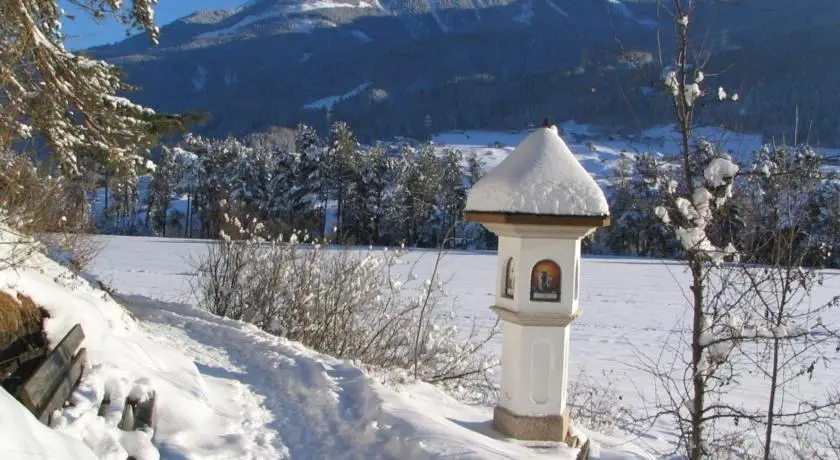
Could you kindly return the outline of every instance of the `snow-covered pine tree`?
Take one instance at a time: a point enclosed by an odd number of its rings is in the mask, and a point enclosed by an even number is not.
[[[257,219],[263,223],[266,219],[268,204],[268,186],[270,182],[272,169],[270,152],[263,148],[250,148],[232,139],[231,150],[233,156],[230,162],[224,169],[224,179],[228,187],[229,216],[242,218],[246,216]]]
[[[446,230],[441,230],[443,216],[439,205],[440,199],[440,183],[439,179],[441,175],[439,162],[433,145],[427,142],[423,144],[417,153],[417,179],[414,183],[413,193],[413,214],[412,221],[415,222],[416,237],[412,244],[423,247],[438,247],[441,240]]]
[[[468,246],[480,249],[486,249],[494,247],[497,243],[497,239],[496,235],[486,230],[482,225],[472,222],[465,222],[462,233],[465,237]],[[467,162],[466,181],[466,185],[468,189],[475,185],[484,175],[484,161],[473,151],[465,157]]]
[[[202,167],[196,169],[202,174],[197,181],[198,187],[195,192],[195,208],[199,213],[201,224],[201,237],[217,238],[222,226],[230,190],[229,185],[226,181],[226,169],[237,155],[238,150],[245,148],[240,142],[233,138],[222,140],[214,140],[188,134],[183,141],[184,147],[196,155]]]
[[[336,241],[344,242],[345,203],[347,192],[347,188],[352,182],[353,177],[357,174],[356,168],[358,160],[360,146],[353,132],[346,122],[339,121],[334,123],[331,128],[328,148],[324,164],[324,179],[326,179],[331,196],[336,202]]]
[[[169,224],[169,213],[171,200],[175,192],[175,188],[180,180],[179,173],[179,166],[177,162],[177,156],[173,149],[163,145],[161,150],[160,159],[152,175],[152,180],[148,196],[148,202],[147,211],[150,215],[151,219],[152,228],[162,236],[166,237]]]
[[[199,188],[201,178],[206,176],[203,170],[203,166],[197,155],[180,147],[175,147],[173,150],[179,179],[175,185],[175,193],[182,196],[186,196],[187,200],[184,227],[184,233],[187,238],[191,238],[193,229],[194,221],[195,196],[196,192]]]
[[[440,161],[439,196],[441,219],[441,225],[438,231],[441,239],[452,229],[450,237],[454,242],[459,240],[458,223],[462,221],[466,198],[465,175],[463,165],[463,153],[459,150],[447,148],[442,153]]]
[[[311,151],[311,149],[317,148],[321,143],[316,131],[311,126],[304,124],[298,124],[295,130],[294,137],[295,151],[299,153],[306,153]]]
[[[298,124],[295,129],[294,138],[295,147],[294,151],[299,155],[302,173],[299,175],[297,184],[301,195],[301,203],[308,201],[308,205],[311,209],[312,216],[308,217],[313,221],[309,225],[312,229],[311,235],[324,235],[326,214],[328,198],[328,183],[326,175],[326,148],[323,141],[318,135],[314,128],[305,124]]]
[[[82,163],[78,157],[86,157],[100,164],[117,165],[121,169],[134,168],[145,163],[144,151],[163,133],[170,134],[174,128],[183,129],[191,117],[158,114],[116,94],[133,89],[123,82],[119,69],[105,62],[72,53],[65,48],[61,24],[68,18],[57,0],[4,0],[0,5],[0,79],[2,86],[0,93],[0,149],[8,149],[15,141],[32,138],[43,139],[52,151],[52,161],[64,174],[80,174]],[[153,21],[153,6],[157,0],[132,0],[127,6],[118,0],[88,0],[74,3],[95,19],[111,13],[130,29],[148,32],[152,41],[157,42],[158,30]]]
[[[783,238],[792,243],[795,254],[789,255],[800,263],[799,254],[810,252],[814,237],[820,233],[819,224],[820,211],[812,206],[818,206],[821,185],[823,181],[821,172],[822,158],[809,146],[766,145],[754,153],[749,174],[744,182],[744,206],[748,208],[752,225],[749,244],[754,262],[773,264],[781,262],[773,259],[782,254],[777,251],[780,244],[788,244],[777,239]],[[820,259],[820,255],[814,253],[813,258]]]
[[[384,149],[376,147],[368,147],[360,150],[355,174],[348,185],[344,211],[345,231],[345,239],[354,241],[359,244],[373,244],[379,242],[381,219],[390,177],[388,163]]]

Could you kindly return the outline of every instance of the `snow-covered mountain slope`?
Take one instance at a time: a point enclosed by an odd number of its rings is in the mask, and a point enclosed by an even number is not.
[[[151,46],[147,36],[137,35],[115,44],[87,50],[125,68],[128,81],[142,89],[131,97],[160,111],[206,110],[213,120],[195,129],[212,136],[244,135],[273,126],[294,126],[302,120],[324,131],[327,117],[323,110],[309,110],[305,105],[328,96],[342,94],[366,81],[370,87],[333,105],[330,119],[348,121],[364,142],[399,135],[422,138],[432,130],[522,127],[546,117],[612,125],[615,130],[633,130],[668,122],[667,99],[648,91],[658,72],[658,55],[669,61],[672,27],[670,16],[657,9],[655,0],[254,0],[234,9],[198,12],[162,27],[160,47]],[[745,97],[737,104],[704,107],[701,122],[721,123],[776,136],[792,133],[790,113],[798,112],[810,124],[811,138],[823,145],[840,144],[834,121],[836,101],[815,94],[833,94],[829,81],[814,76],[832,73],[831,58],[798,60],[804,55],[834,56],[833,37],[840,5],[822,0],[801,0],[792,9],[782,0],[746,0],[735,2],[698,2],[693,29],[708,34],[699,38],[711,54],[709,84],[738,90]],[[429,115],[433,126],[425,129],[423,121]],[[195,74],[201,74],[202,84],[193,84]],[[778,63],[798,62],[791,67]]]

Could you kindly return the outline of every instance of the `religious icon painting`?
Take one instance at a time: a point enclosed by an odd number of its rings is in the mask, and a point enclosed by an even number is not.
[[[513,258],[509,258],[506,264],[506,271],[504,289],[504,297],[510,298],[514,298],[515,278],[515,263]]]
[[[536,263],[532,270],[531,279],[530,299],[533,301],[552,302],[559,302],[561,293],[561,271],[559,266],[555,262],[545,259]]]

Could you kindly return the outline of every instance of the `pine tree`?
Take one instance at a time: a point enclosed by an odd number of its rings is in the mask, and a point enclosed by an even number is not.
[[[234,140],[228,147],[233,155],[229,163],[224,169],[224,180],[228,188],[227,200],[230,208],[229,214],[242,218],[247,217],[261,221],[265,221],[268,209],[268,185],[271,179],[270,153],[265,149],[260,148],[256,149],[250,148]]]
[[[465,223],[464,233],[471,236],[467,239],[479,249],[488,249],[496,246],[498,240],[496,235],[486,230],[482,225],[475,223]],[[467,157],[467,181],[469,189],[475,185],[484,175],[484,162],[477,156],[475,152],[471,152]]]
[[[391,179],[389,162],[384,149],[375,147],[368,147],[360,151],[357,173],[353,177],[353,183],[349,190],[347,205],[348,236],[353,236],[357,243],[373,244],[379,242],[381,235],[380,227],[387,196],[389,182]]]
[[[414,197],[412,214],[416,235],[412,244],[424,247],[437,247],[444,233],[441,231],[442,215],[439,204],[440,192],[440,166],[432,144],[427,142],[421,146],[417,156],[417,179],[414,183],[413,196]]]
[[[358,163],[359,144],[349,126],[344,122],[337,122],[332,125],[330,136],[330,140],[325,163],[325,178],[332,196],[336,202],[336,227],[337,231],[336,238],[339,242],[344,242],[345,201],[348,190],[348,186],[352,186],[353,178],[359,172],[355,169]]]
[[[194,120],[190,116],[159,115],[116,94],[134,89],[122,81],[122,75],[118,68],[106,62],[71,53],[64,46],[61,25],[64,15],[56,0],[4,0],[0,5],[0,79],[2,86],[0,93],[0,149],[8,149],[17,139],[40,138],[51,148],[53,163],[65,174],[81,174],[82,156],[103,165],[124,170],[145,165],[144,152],[162,134],[168,134]],[[157,41],[158,31],[153,22],[153,0],[133,0],[128,8],[120,8],[122,2],[115,0],[86,0],[83,11],[97,18],[113,12],[130,29],[148,32],[153,42]]]
[[[186,237],[191,239],[194,220],[195,196],[199,187],[201,178],[205,176],[201,162],[196,154],[179,147],[175,147],[172,152],[175,156],[176,167],[179,172],[179,179],[175,186],[175,192],[181,195],[186,195],[187,199],[186,211],[184,229]]]
[[[160,160],[152,176],[152,181],[148,198],[149,202],[148,211],[151,215],[153,228],[166,238],[170,203],[175,191],[179,179],[178,172],[177,156],[170,147],[163,146],[161,152]]]
[[[439,184],[442,219],[441,232],[443,237],[452,230],[451,239],[458,240],[457,225],[463,218],[463,213],[466,199],[465,176],[463,168],[463,155],[461,151],[447,148],[442,153]]]

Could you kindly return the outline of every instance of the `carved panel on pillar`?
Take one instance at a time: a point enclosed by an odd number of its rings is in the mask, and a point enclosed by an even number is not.
[[[507,262],[506,267],[505,280],[503,288],[502,295],[507,298],[514,299],[515,279],[515,262],[512,256]]]
[[[561,298],[561,270],[557,263],[547,258],[536,263],[532,270],[531,277],[531,281],[530,300],[538,302],[559,302]]]
[[[530,391],[531,400],[536,404],[543,405],[549,402],[551,395],[552,381],[551,363],[553,362],[552,357],[552,346],[550,342],[544,340],[534,341],[532,348],[531,371],[531,387]]]

